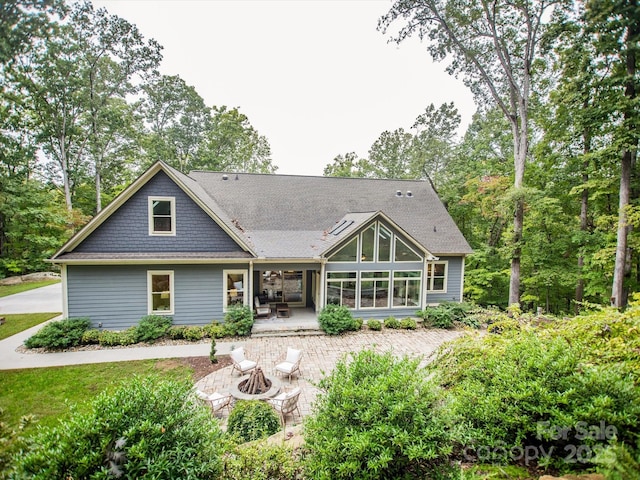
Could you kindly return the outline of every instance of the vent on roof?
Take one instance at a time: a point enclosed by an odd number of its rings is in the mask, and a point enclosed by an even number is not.
[[[414,194],[410,191],[407,191],[406,193],[406,197],[412,197],[413,195]]]
[[[239,180],[239,177],[237,173],[235,176],[235,180]]]
[[[349,221],[345,220],[344,220],[340,222],[340,223],[333,227],[334,228],[328,232],[336,237],[338,235],[354,223],[354,221],[350,220]]]
[[[222,179],[222,180],[226,180],[224,181],[228,180],[228,176],[227,174],[223,174]]]
[[[396,193],[396,197],[402,197],[403,195],[401,191],[399,190],[397,190]]]

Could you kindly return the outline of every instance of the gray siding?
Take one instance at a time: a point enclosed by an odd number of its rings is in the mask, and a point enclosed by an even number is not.
[[[94,327],[101,323],[103,328],[121,330],[137,324],[142,317],[148,314],[147,271],[152,270],[173,270],[175,291],[173,325],[205,325],[214,320],[223,320],[223,286],[222,267],[211,265],[158,265],[148,266],[142,265],[120,266],[77,266],[69,265],[67,269],[68,295],[68,317],[89,317]],[[244,266],[226,266],[223,268],[248,268]]]
[[[439,261],[448,261],[447,288],[447,293],[431,293],[427,292],[427,304],[431,304],[445,302],[460,301],[461,295],[461,278],[463,269],[464,259],[463,257],[448,257],[440,256]]]
[[[163,172],[159,172],[104,222],[74,250],[78,252],[94,253],[177,252],[229,252],[241,250],[234,240],[179,187]],[[175,197],[176,207],[176,236],[149,236],[148,209],[148,196],[164,196]]]

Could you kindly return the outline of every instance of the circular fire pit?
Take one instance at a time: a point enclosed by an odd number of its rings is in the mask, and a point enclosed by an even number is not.
[[[280,390],[281,386],[281,382],[275,377],[264,375],[260,367],[256,367],[250,374],[239,379],[230,389],[230,393],[235,399],[244,400],[263,400],[274,397]]]

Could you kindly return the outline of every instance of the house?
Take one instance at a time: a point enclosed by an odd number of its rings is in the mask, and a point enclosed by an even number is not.
[[[136,324],[146,314],[170,315],[176,325],[202,325],[221,319],[229,306],[239,304],[254,307],[255,300],[273,305],[286,303],[292,312],[303,307],[319,312],[327,303],[345,305],[359,318],[406,317],[427,306],[462,299],[465,256],[472,251],[428,181],[413,181],[193,171],[188,176],[161,162],[155,163],[73,237],[50,260],[62,267],[64,317],[90,317],[93,326],[120,330]]]

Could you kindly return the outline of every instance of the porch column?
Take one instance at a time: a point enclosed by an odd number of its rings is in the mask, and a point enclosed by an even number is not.
[[[318,295],[319,301],[316,307],[316,312],[318,312],[324,307],[325,303],[325,281],[326,273],[325,275],[326,263],[326,259],[322,259],[321,263],[320,278],[318,284],[320,290]]]

